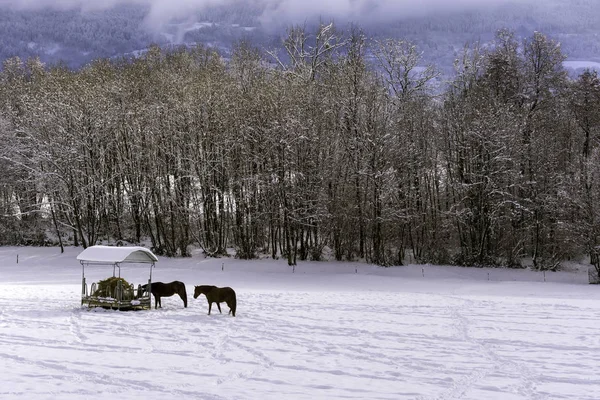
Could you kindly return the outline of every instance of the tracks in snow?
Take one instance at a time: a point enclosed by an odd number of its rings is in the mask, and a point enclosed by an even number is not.
[[[488,365],[475,367],[471,372],[454,382],[451,387],[435,398],[435,400],[449,400],[464,399],[465,395],[492,374],[496,376],[504,376],[514,380],[515,374],[519,383],[510,390],[524,399],[533,400],[541,400],[547,398],[544,394],[537,392],[536,383],[539,379],[539,375],[533,373],[525,363],[514,361],[509,357],[500,355],[485,339],[477,339],[471,333],[471,322],[465,315],[472,315],[475,308],[483,309],[484,314],[486,309],[493,306],[488,302],[477,302],[470,298],[453,296],[448,297],[458,304],[447,308],[448,312],[452,319],[457,338],[471,345],[475,351]]]
[[[507,396],[522,400],[563,399],[549,395],[548,382],[560,382],[565,391],[580,399],[591,400],[600,387],[595,370],[599,356],[596,329],[597,306],[575,303],[569,306],[558,304],[551,311],[546,301],[495,298],[491,299],[429,294],[374,292],[311,292],[239,291],[239,315],[234,318],[224,313],[207,316],[205,301],[191,300],[188,308],[182,308],[178,298],[163,299],[163,309],[142,312],[90,311],[73,307],[78,298],[65,302],[62,288],[49,286],[42,297],[38,287],[4,286],[0,302],[0,373],[11,386],[0,389],[0,397],[10,399],[25,395],[74,399],[105,392],[133,399],[170,395],[197,399],[218,400],[258,397],[266,400],[283,398],[300,399],[328,398],[373,399],[471,400]],[[542,364],[554,369],[553,375],[540,373]],[[560,358],[548,359],[548,350],[560,353]],[[582,364],[592,371],[586,375]]]

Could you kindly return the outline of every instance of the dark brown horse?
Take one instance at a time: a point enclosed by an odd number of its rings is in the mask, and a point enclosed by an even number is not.
[[[183,301],[185,307],[187,307],[187,294],[185,284],[179,281],[174,281],[169,283],[155,282],[151,282],[151,292],[155,299],[155,309],[160,306],[162,309],[161,297],[170,297],[177,293]],[[144,292],[147,292],[148,284],[146,284],[141,287]]]
[[[220,288],[215,286],[205,285],[200,286],[195,286],[194,295],[195,300],[200,294],[204,294],[206,296],[209,306],[208,316],[211,312],[212,303],[216,303],[220,313],[222,313],[220,305],[221,302],[225,302],[228,306],[230,308],[229,313],[235,317],[236,309],[236,293],[232,288],[228,287],[224,287]]]

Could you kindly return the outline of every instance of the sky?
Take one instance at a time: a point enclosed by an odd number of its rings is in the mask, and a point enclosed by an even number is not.
[[[383,21],[393,18],[425,15],[432,12],[447,12],[513,3],[517,1],[522,2],[531,0],[433,0],[312,0],[246,0],[243,4],[255,4],[264,11],[260,19],[264,25],[276,22],[298,23],[309,18],[323,16],[361,22]],[[238,0],[104,0],[100,1],[78,0],[0,0],[0,5],[8,6],[18,9],[37,9],[47,7],[63,10],[70,9],[80,9],[84,11],[90,11],[110,8],[122,4],[144,4],[150,7],[148,18],[149,23],[158,24],[165,23],[174,18],[182,18],[195,11],[201,11],[207,7],[232,4]]]

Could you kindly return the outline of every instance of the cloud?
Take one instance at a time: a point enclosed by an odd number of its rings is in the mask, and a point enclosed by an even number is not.
[[[195,13],[206,9],[210,7],[228,4],[232,2],[228,0],[0,0],[0,10],[4,7],[22,11],[33,10],[49,9],[65,11],[70,10],[78,10],[82,12],[87,12],[108,10],[121,5],[142,5],[148,8],[148,12],[145,23],[150,28],[158,29],[162,25],[175,19],[179,19],[191,16]]]
[[[301,23],[306,20],[317,17],[330,18],[361,23],[368,23],[376,21],[387,21],[428,14],[434,12],[438,13],[477,8],[486,8],[502,4],[528,1],[532,0],[376,0],[0,0],[0,5],[22,10],[49,8],[62,10],[75,9],[86,11],[109,9],[122,4],[139,4],[149,6],[147,21],[148,26],[158,26],[176,18],[183,18],[210,7],[241,4],[253,6],[263,11],[259,18],[264,25]]]
[[[15,10],[20,10],[24,11],[29,10],[51,9],[60,10],[79,10],[83,12],[108,10],[120,5],[129,5],[134,4],[147,6],[149,10],[147,17],[147,25],[159,25],[168,22],[173,19],[189,16],[196,12],[204,10],[210,7],[230,4],[233,1],[227,0],[0,0],[0,9],[4,7],[8,7]]]
[[[14,9],[23,10],[42,9],[46,8],[62,10],[74,9],[87,10],[98,10],[109,9],[122,4],[139,4],[148,5],[153,9],[160,11],[165,11],[169,14],[177,13],[181,13],[192,10],[200,10],[207,7],[223,4],[227,4],[229,0],[0,0],[0,6],[10,7]]]
[[[529,1],[529,0],[397,0],[279,0],[279,1],[265,1],[266,7],[261,19],[264,23],[275,22],[296,22],[320,16],[339,18],[346,21],[353,21],[361,23],[366,22],[397,20],[408,17],[422,16],[427,14],[460,11],[471,9],[483,9],[505,4]]]

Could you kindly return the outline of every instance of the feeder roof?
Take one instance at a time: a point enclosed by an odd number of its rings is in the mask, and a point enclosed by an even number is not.
[[[122,263],[126,262],[143,263],[153,263],[158,261],[158,259],[150,250],[143,247],[136,246],[128,247],[123,247],[103,246],[98,245],[89,247],[81,252],[76,259],[84,262],[107,263]]]

